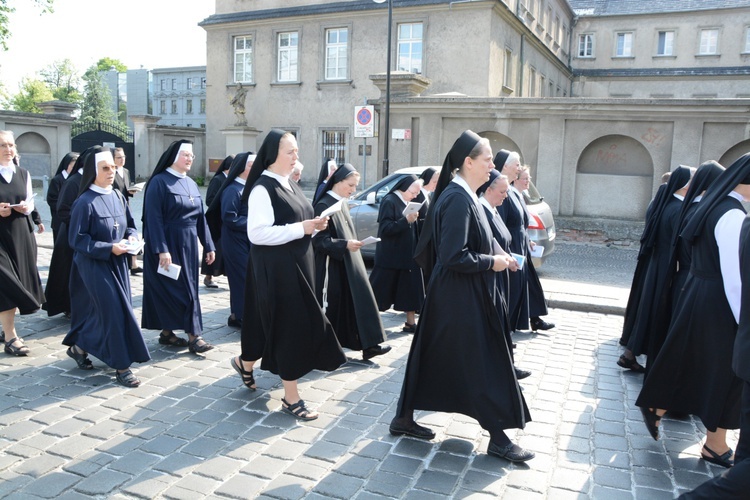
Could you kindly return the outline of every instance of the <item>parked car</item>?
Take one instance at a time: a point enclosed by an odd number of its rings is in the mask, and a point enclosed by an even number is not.
[[[429,166],[420,166],[400,169],[382,179],[368,188],[354,195],[350,203],[350,212],[355,225],[356,236],[361,240],[369,236],[376,236],[378,228],[377,218],[381,200],[403,176],[411,174],[419,176]],[[537,268],[554,252],[555,232],[555,226],[551,210],[549,206],[540,195],[533,183],[530,183],[529,189],[523,193],[532,218],[529,228],[529,235],[532,240],[544,247],[544,252],[541,257],[532,259]],[[376,244],[363,246],[360,251],[365,259],[374,259]],[[440,171],[440,166],[433,167]]]

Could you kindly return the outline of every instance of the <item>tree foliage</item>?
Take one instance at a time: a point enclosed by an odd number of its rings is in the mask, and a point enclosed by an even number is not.
[[[41,109],[37,107],[37,103],[53,100],[54,97],[52,92],[45,82],[35,79],[24,78],[20,85],[20,91],[10,98],[9,102],[13,109],[18,111],[36,113],[42,113]]]
[[[100,71],[108,71],[114,69],[120,73],[123,73],[127,71],[127,66],[118,59],[113,59],[108,57],[104,57],[99,60],[96,64],[96,68]]]
[[[55,99],[78,105],[83,101],[83,97],[81,93],[82,81],[77,70],[70,59],[54,62],[40,72],[43,80],[51,90]]]
[[[83,79],[85,83],[84,90],[84,97],[81,110],[81,119],[89,119],[99,121],[115,121],[116,117],[111,104],[111,97],[109,88],[104,80],[100,71],[96,65],[89,68],[84,74]]]
[[[15,8],[9,5],[9,0],[0,0],[0,48],[5,51],[7,51],[7,41],[11,36],[11,30],[9,24],[9,15],[15,11]],[[53,0],[34,0],[32,1],[41,8],[40,14],[49,13],[53,12]]]

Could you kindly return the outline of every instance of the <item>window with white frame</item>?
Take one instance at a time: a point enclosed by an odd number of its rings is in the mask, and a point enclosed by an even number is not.
[[[187,89],[190,90],[193,88],[193,78],[189,77],[187,79]]]
[[[200,114],[205,114],[206,112],[206,99],[200,99]]]
[[[348,28],[332,28],[325,31],[326,40],[325,45],[325,80],[337,80],[346,79],[348,75]]]
[[[404,23],[398,25],[398,40],[397,69],[401,71],[406,71],[417,74],[422,74],[423,52],[423,27],[422,23]]]
[[[615,55],[618,57],[632,57],[633,39],[633,32],[622,32],[616,34],[616,50]]]
[[[750,26],[749,26],[745,28],[744,47],[743,53],[750,53]]]
[[[540,97],[545,97],[545,89],[546,89],[545,85],[546,83],[546,79],[544,75],[541,75],[540,78]]]
[[[674,47],[675,31],[658,31],[658,38],[657,55],[664,56],[670,56],[674,55]]]
[[[171,90],[176,90],[177,88],[176,79],[174,78],[172,79],[171,80]]]
[[[536,97],[536,71],[534,68],[530,68],[529,73],[529,87],[528,96],[531,97]]]
[[[504,58],[504,65],[503,86],[509,89],[513,88],[513,55],[510,49],[506,48]]]
[[[161,102],[160,100],[160,114],[162,115],[166,114],[166,101],[162,100]]]
[[[160,89],[161,91],[165,91],[166,89],[166,81],[165,79],[161,79],[160,82]]]
[[[322,158],[331,158],[338,164],[346,163],[346,131],[342,130],[322,130]]]
[[[171,100],[171,114],[177,114],[177,100]]]
[[[578,52],[578,58],[590,58],[594,56],[594,35],[589,33],[579,35]]]
[[[207,83],[206,77],[202,77],[201,80],[201,89],[205,89],[206,87],[206,81]]]
[[[187,99],[186,102],[186,114],[192,114],[193,112],[193,100],[191,99]]]
[[[236,36],[234,39],[234,82],[252,82],[253,50],[253,41],[251,36]]]
[[[719,29],[702,29],[700,34],[700,38],[699,55],[713,55],[718,53],[718,41]]]
[[[298,81],[298,43],[299,41],[298,32],[285,32],[277,34],[277,39],[278,43],[277,50],[277,82],[294,82]]]

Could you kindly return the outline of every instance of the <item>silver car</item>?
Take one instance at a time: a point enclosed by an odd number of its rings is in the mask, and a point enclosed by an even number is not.
[[[378,231],[377,218],[381,200],[403,176],[411,174],[419,176],[428,166],[401,168],[368,188],[354,195],[349,205],[357,236],[361,240],[369,236],[376,236]],[[523,193],[533,220],[531,221],[528,232],[531,239],[545,248],[542,257],[533,259],[535,267],[539,267],[554,250],[555,230],[554,221],[550,207],[539,194],[533,183],[530,183],[529,189]],[[361,247],[362,254],[365,259],[374,259],[376,244]],[[440,165],[432,167],[441,170]]]

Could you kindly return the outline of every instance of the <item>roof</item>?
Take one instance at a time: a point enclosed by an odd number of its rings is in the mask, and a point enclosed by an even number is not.
[[[588,70],[582,69],[574,70],[574,77],[606,77],[610,78],[617,77],[663,77],[714,76],[718,75],[725,76],[737,76],[750,75],[750,66],[739,66],[737,67],[704,67],[672,68],[657,68],[597,69]]]
[[[647,1],[641,0],[567,0],[577,16],[584,17],[648,14],[682,12],[690,12],[708,10],[737,8],[750,7],[750,0],[651,0]]]

